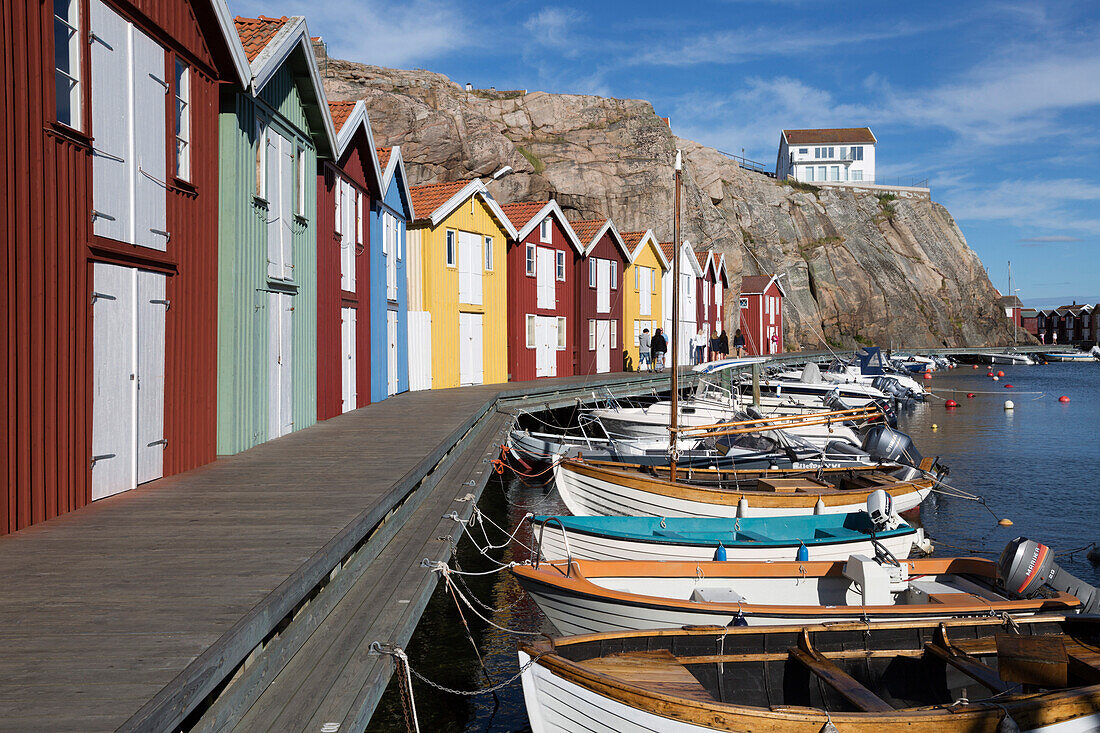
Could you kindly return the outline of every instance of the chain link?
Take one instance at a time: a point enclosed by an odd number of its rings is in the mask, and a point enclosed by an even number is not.
[[[461,690],[445,686],[428,679],[411,667],[407,668],[420,681],[438,690],[452,694],[463,696],[474,696],[492,694],[510,685],[516,681],[542,657],[552,652],[546,652],[530,658],[528,662],[522,666],[518,672],[508,679],[489,687],[476,690]]]

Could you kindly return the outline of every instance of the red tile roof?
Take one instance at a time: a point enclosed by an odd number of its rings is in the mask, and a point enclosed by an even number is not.
[[[696,250],[695,249],[694,253],[699,264],[701,270],[705,272],[707,264],[707,254]]]
[[[388,164],[392,152],[392,148],[388,147],[377,147],[376,151],[379,161],[379,165],[384,171]]]
[[[235,24],[249,62],[254,60],[288,21],[288,17],[273,18],[262,16],[255,19],[237,16],[235,20]]]
[[[343,125],[351,114],[354,109],[356,103],[347,101],[338,101],[336,102],[329,102],[330,113],[332,118],[335,132],[339,133]]]
[[[671,263],[673,261],[674,251],[674,246],[672,242],[663,242],[659,245],[667,261]]]
[[[758,294],[763,292],[764,288],[766,288],[773,278],[769,275],[763,276],[745,276],[742,278],[741,291],[742,294]]]
[[[594,220],[584,220],[571,222],[571,225],[583,245],[588,246],[607,222],[607,219],[598,219]]]
[[[434,211],[469,184],[471,180],[460,180],[451,182],[421,185],[410,188],[410,195],[413,208],[417,215],[418,220],[428,219]]]
[[[857,128],[818,129],[796,130],[784,130],[784,135],[790,145],[798,145],[822,143],[868,143],[873,144],[877,142],[869,127]]]
[[[630,232],[622,232],[620,233],[627,246],[632,250],[637,246],[646,233],[645,231],[634,231]]]
[[[542,210],[549,202],[547,201],[539,201],[535,202],[519,202],[502,205],[501,208],[517,231],[523,229],[538,212]]]

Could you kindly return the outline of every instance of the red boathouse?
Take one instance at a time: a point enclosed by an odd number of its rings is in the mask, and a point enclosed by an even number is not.
[[[517,238],[509,243],[507,253],[508,372],[510,381],[524,381],[541,377],[570,376],[574,374],[576,294],[576,264],[583,256],[583,246],[558,204],[550,201],[505,204],[501,208],[517,231]]]
[[[784,350],[783,323],[783,302],[784,294],[777,275],[768,276],[746,276],[742,278],[741,293],[739,305],[739,327],[745,339],[745,347],[748,355],[766,355],[780,353]]]
[[[0,151],[8,187],[3,211],[4,253],[0,270],[4,293],[0,332],[6,351],[0,370],[7,407],[2,444],[6,494],[0,502],[0,533],[17,530],[142,483],[214,460],[217,347],[219,84],[245,86],[251,75],[229,13],[222,0],[61,0],[4,4],[6,44],[0,54],[0,75],[8,92],[0,98],[0,134],[7,143]]]
[[[317,193],[317,299],[317,419],[323,420],[369,404],[371,394],[370,233],[371,203],[381,195],[381,171],[364,101],[330,102],[329,107],[337,137],[336,161],[320,160]]]
[[[576,374],[592,374],[623,371],[624,357],[623,330],[623,274],[632,254],[611,219],[572,222],[584,249],[584,258],[578,260],[575,273],[577,301],[576,333],[577,347]]]

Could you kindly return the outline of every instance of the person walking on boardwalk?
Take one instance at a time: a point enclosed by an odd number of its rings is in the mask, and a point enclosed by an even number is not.
[[[658,372],[664,372],[665,355],[667,351],[667,342],[664,336],[661,328],[657,328],[651,340],[651,345],[650,343],[652,361],[654,370]]]
[[[653,371],[652,361],[651,344],[652,339],[648,328],[644,328],[639,338],[639,358],[638,371]]]
[[[716,337],[717,347],[713,349],[711,349],[717,353],[717,358],[721,359],[728,358],[730,346],[729,345],[729,340],[726,331],[723,329],[720,334]]]
[[[737,357],[741,357],[745,355],[745,339],[740,329],[736,329],[733,342],[734,354]]]
[[[692,364],[696,365],[704,363],[705,359],[705,352],[707,345],[707,338],[702,329],[699,329],[691,342],[693,347],[692,352]]]

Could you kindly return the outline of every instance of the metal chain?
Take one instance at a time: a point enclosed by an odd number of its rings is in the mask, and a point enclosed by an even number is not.
[[[452,694],[464,696],[474,696],[492,694],[510,685],[517,680],[540,659],[551,652],[545,652],[529,659],[527,663],[523,665],[517,673],[508,679],[489,687],[476,690],[461,690],[447,687],[428,679],[411,667],[407,667],[417,679],[433,688]]]

